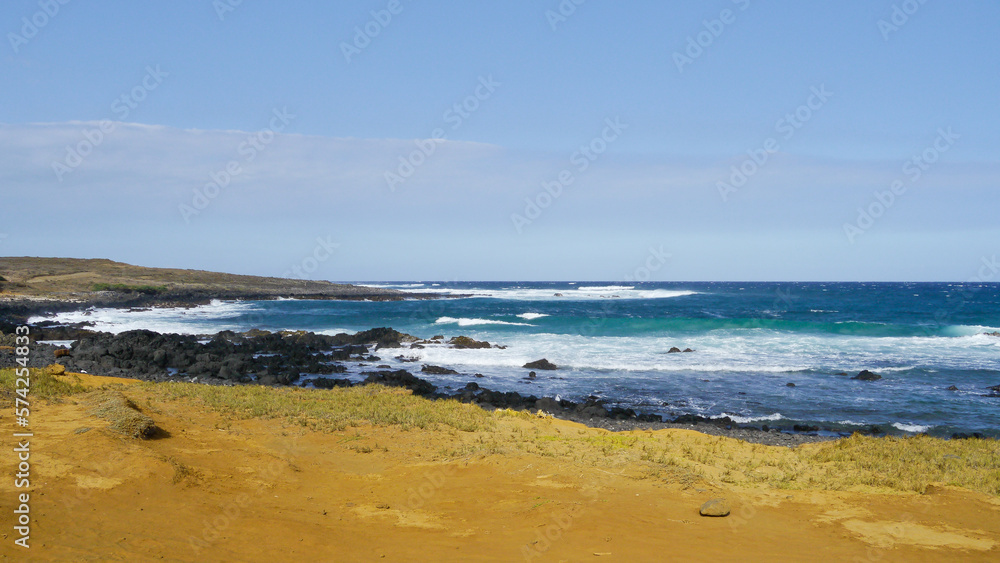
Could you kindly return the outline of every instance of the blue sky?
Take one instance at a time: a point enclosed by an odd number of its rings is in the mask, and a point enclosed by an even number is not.
[[[584,1],[431,2],[382,0],[334,3],[260,1],[104,2],[16,0],[0,5],[0,66],[4,87],[0,91],[0,255],[104,257],[138,264],[339,280],[624,280],[647,268],[650,280],[968,280],[1000,250],[1000,40],[996,32],[1000,6],[996,2],[888,1],[813,2],[730,0],[679,3]]]

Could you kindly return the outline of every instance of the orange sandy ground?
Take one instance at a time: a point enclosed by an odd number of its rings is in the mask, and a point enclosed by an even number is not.
[[[114,434],[82,404],[67,401],[34,406],[31,445],[31,549],[14,546],[12,505],[17,492],[10,431],[0,436],[2,480],[0,484],[2,541],[0,555],[11,561],[607,561],[1000,561],[1000,500],[960,489],[937,487],[923,495],[724,488],[717,484],[684,484],[630,477],[627,471],[611,471],[565,459],[529,454],[488,455],[448,461],[431,461],[451,439],[448,432],[369,427],[325,434],[277,421],[231,419],[182,401],[162,402],[147,411],[169,435],[149,441],[124,439]],[[733,514],[725,518],[700,517],[697,510],[704,501],[721,495],[733,501]],[[602,433],[573,423],[548,420],[561,431]],[[705,436],[682,430],[662,430],[693,441]],[[81,376],[92,385],[122,380]],[[5,412],[0,422],[13,426]],[[519,420],[524,426],[543,422]]]

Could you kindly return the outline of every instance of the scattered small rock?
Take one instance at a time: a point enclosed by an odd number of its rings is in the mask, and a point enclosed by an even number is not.
[[[700,513],[702,516],[715,517],[724,517],[729,515],[731,511],[729,503],[725,498],[717,498],[708,501],[703,504],[700,509]]]
[[[788,382],[787,384],[786,382],[786,387],[788,387],[792,388],[796,387],[796,384],[792,382]]]
[[[951,386],[947,388],[947,390],[952,391],[956,391],[960,390],[955,385],[951,385]]]

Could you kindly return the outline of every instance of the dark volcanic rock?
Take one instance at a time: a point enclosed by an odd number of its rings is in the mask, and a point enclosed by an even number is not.
[[[442,375],[459,374],[459,372],[455,370],[432,365],[423,365],[420,372],[427,373],[433,375]]]
[[[376,350],[380,348],[398,348],[402,342],[410,343],[419,340],[414,336],[402,333],[390,328],[384,327],[380,327],[361,332],[349,337],[353,340],[349,343],[356,344],[363,344],[376,343]]]
[[[869,371],[870,370],[863,370],[850,379],[865,381],[873,381],[880,380],[882,377],[879,375]]]
[[[467,349],[491,348],[492,347],[490,343],[485,341],[477,341],[466,336],[453,337],[448,343],[452,348]]]
[[[389,386],[404,387],[411,390],[417,395],[429,395],[434,393],[436,387],[428,382],[419,378],[404,370],[397,370],[393,371],[384,370],[373,372],[362,372],[362,375],[366,375],[365,384],[375,383]]]
[[[331,389],[335,387],[350,387],[353,383],[348,379],[321,378],[313,379],[313,383],[316,388],[325,389]]]
[[[676,347],[671,347],[668,351],[667,353],[681,353],[682,351],[680,348]]]
[[[556,365],[543,358],[542,359],[524,364],[523,368],[532,369],[549,370],[553,370],[558,369]]]
[[[950,439],[984,439],[984,435],[977,432],[971,434],[961,433],[953,433]]]

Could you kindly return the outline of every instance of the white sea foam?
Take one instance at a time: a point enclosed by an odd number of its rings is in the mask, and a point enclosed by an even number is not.
[[[905,432],[916,433],[922,433],[927,431],[932,427],[928,426],[911,424],[899,423],[892,423],[892,426],[896,428]]]
[[[528,320],[532,320],[536,319],[551,316],[547,314],[529,312],[527,313],[518,314],[517,317],[522,318]]]
[[[212,299],[211,304],[188,308],[114,309],[110,308],[90,309],[83,311],[66,312],[28,318],[29,322],[52,321],[63,324],[89,322],[93,330],[115,333],[143,329],[164,333],[191,334],[207,334],[227,330],[241,331],[250,328],[237,322],[240,317],[257,311],[257,305],[249,302],[227,302]]]
[[[535,326],[528,323],[520,323],[503,321],[477,318],[464,318],[440,317],[435,322],[435,324],[456,324],[462,327],[482,325],[501,325],[524,326]]]
[[[837,424],[845,425],[860,426],[864,426],[867,424],[860,422],[858,422],[850,420],[839,420],[841,421],[837,421]]]
[[[345,334],[352,335],[357,333],[357,331],[348,329],[338,328],[329,329],[317,330],[313,331],[317,334],[332,336],[339,334]]]
[[[40,344],[46,344],[53,345],[65,348],[70,348],[76,340],[38,340],[37,343]]]
[[[978,325],[951,325],[941,329],[941,333],[945,336],[956,337],[979,336],[1000,330],[994,327]]]
[[[699,293],[687,290],[646,289],[637,289],[633,286],[618,285],[600,286],[582,286],[565,289],[552,288],[548,289],[527,288],[516,286],[496,289],[488,288],[452,288],[430,287],[408,287],[404,284],[394,285],[384,285],[369,284],[368,287],[390,287],[405,292],[428,293],[437,293],[443,296],[468,296],[484,298],[515,300],[562,300],[566,301],[602,299],[656,299],[680,297]]]
[[[728,417],[738,424],[745,424],[754,422],[771,421],[775,421],[785,419],[786,417],[779,413],[774,413],[769,415],[745,417],[724,412],[716,418],[721,418]]]

